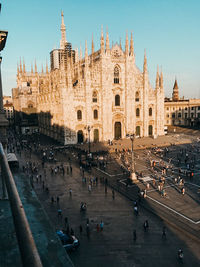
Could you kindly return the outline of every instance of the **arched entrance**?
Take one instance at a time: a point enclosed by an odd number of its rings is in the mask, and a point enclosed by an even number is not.
[[[120,139],[121,137],[121,122],[115,122],[114,129],[114,133],[115,139]]]
[[[149,136],[152,136],[153,134],[153,126],[151,125],[149,125]]]
[[[77,142],[79,143],[83,143],[83,138],[84,140],[83,135],[83,131],[81,130],[80,129],[77,133]]]
[[[99,130],[98,129],[94,129],[94,142],[99,142]]]
[[[140,126],[136,126],[136,136],[140,136]]]

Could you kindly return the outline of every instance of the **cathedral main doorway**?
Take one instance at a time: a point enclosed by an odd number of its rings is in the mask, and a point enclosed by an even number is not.
[[[114,129],[114,137],[116,140],[121,138],[121,122],[115,122]]]
[[[83,143],[83,139],[84,139],[83,135],[83,131],[81,130],[80,129],[77,133],[77,139],[78,143]]]
[[[153,134],[153,126],[151,125],[149,125],[149,136],[152,136]]]
[[[94,129],[94,142],[99,142],[99,130],[98,129]]]

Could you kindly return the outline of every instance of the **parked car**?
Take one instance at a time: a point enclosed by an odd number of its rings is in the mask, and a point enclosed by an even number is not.
[[[56,231],[56,232],[61,241],[63,245],[63,246],[66,250],[67,251],[75,250],[80,244],[79,240],[73,235],[69,235],[65,233],[61,230],[60,230]]]

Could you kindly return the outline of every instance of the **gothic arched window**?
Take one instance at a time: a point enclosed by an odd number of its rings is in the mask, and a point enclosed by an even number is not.
[[[149,111],[149,116],[152,116],[152,108],[150,106]]]
[[[120,97],[121,96],[117,95],[115,97],[115,106],[120,106]]]
[[[139,102],[140,98],[139,100],[139,94],[138,90],[135,94],[135,101],[138,102]]]
[[[83,111],[79,110],[77,112],[77,118],[78,120],[82,120],[82,112]]]
[[[98,119],[98,110],[95,109],[93,112],[94,119]]]
[[[138,107],[136,110],[136,117],[139,117],[140,115],[140,109]]]
[[[92,99],[93,103],[97,103],[97,92],[95,91],[93,91]]]
[[[116,66],[114,69],[114,82],[115,84],[119,84],[119,68]]]

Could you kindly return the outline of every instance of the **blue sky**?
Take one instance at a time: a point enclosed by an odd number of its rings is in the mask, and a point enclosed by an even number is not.
[[[99,49],[100,41],[101,25],[103,25],[104,33],[108,27],[110,42],[118,42],[122,38],[122,46],[124,47],[126,31],[130,34],[133,31],[136,64],[142,71],[144,52],[146,48],[149,75],[152,86],[155,87],[155,81],[157,65],[162,66],[164,80],[165,96],[171,96],[175,75],[177,78],[181,96],[193,98],[200,98],[200,18],[199,14],[200,6],[200,1],[196,0],[126,0],[122,1],[116,0],[107,0],[96,1],[86,0],[82,1],[52,0],[0,0],[2,4],[2,11],[0,17],[0,29],[9,31],[6,46],[1,54],[3,58],[2,65],[2,77],[4,94],[11,94],[11,88],[16,87],[16,75],[17,63],[20,57],[24,58],[26,65],[26,69],[30,71],[31,65],[36,59],[39,71],[42,65],[49,61],[49,53],[53,48],[58,47],[61,36],[60,31],[61,15],[61,10],[63,10],[67,34],[67,40],[72,43],[74,48],[82,46],[83,52],[85,41],[87,39],[89,52],[91,49],[92,32],[94,36],[95,50]]]

